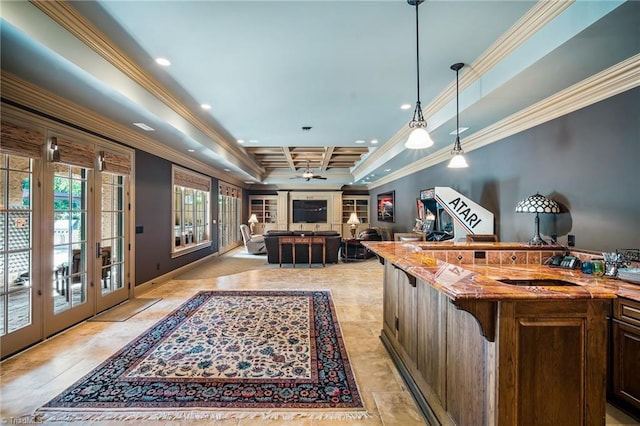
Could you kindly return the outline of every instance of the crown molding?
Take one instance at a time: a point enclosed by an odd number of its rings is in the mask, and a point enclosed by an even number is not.
[[[562,116],[640,86],[640,53],[580,82],[508,117],[461,140],[461,144],[465,152],[469,152]],[[450,146],[437,151],[425,158],[415,162],[371,184],[368,188],[372,189],[420,171],[450,159]]]
[[[235,141],[230,141],[218,130],[211,126],[195,114],[179,99],[167,90],[155,79],[135,62],[132,58],[114,46],[107,36],[80,14],[65,0],[56,1],[44,0],[30,0],[32,4],[54,21],[77,38],[136,83],[162,102],[228,152],[249,170],[255,173],[263,173],[258,164],[252,161],[249,156],[238,147]]]
[[[229,179],[229,175],[208,165],[155,141],[151,138],[103,117],[72,102],[56,95],[3,70],[1,76],[2,97],[21,105],[79,127],[117,141],[121,144],[153,154],[172,162],[227,182],[233,183],[240,186],[245,186],[242,181],[235,179]]]
[[[557,118],[634,88],[640,86],[640,53],[594,75],[495,123],[491,126],[474,133],[461,141],[462,146],[465,151],[473,150]]]
[[[528,40],[533,35],[573,4],[575,0],[551,1],[542,0],[538,2],[508,30],[499,38],[471,64],[465,64],[468,71],[461,72],[459,83],[460,91],[470,86]],[[354,175],[358,171],[372,166],[389,155],[392,150],[406,139],[410,131],[409,126],[404,126],[382,146],[370,155],[353,170]],[[454,80],[423,108],[423,114],[427,120],[454,98],[456,88]]]

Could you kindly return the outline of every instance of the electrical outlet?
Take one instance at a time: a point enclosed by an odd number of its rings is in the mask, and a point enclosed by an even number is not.
[[[156,269],[159,270],[160,270],[160,263],[157,263]]]
[[[573,235],[568,235],[567,238],[567,245],[571,247],[574,247],[575,245],[575,236]]]

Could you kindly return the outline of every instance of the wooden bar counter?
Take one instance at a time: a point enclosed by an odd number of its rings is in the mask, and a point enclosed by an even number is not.
[[[544,266],[546,259],[565,250],[560,247],[536,246],[514,243],[418,243],[362,242],[377,255],[384,266],[384,318],[381,338],[396,363],[429,423],[451,425],[564,425],[604,425],[606,408],[606,371],[607,321],[612,299],[616,297],[616,279],[584,278],[579,271],[565,271]],[[510,279],[530,280],[530,285],[513,285],[498,281]]]

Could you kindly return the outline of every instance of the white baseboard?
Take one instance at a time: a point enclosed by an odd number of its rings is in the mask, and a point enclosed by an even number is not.
[[[220,256],[220,252],[216,252],[210,255],[209,255],[162,275],[156,277],[148,281],[135,286],[134,291],[134,297],[137,297],[171,280],[177,276],[194,268],[203,262],[210,260],[211,258]]]

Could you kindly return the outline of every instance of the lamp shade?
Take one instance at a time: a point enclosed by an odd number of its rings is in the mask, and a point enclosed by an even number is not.
[[[560,213],[560,208],[557,202],[537,193],[520,201],[517,205],[515,211],[519,213],[535,213],[536,215],[534,223],[534,234],[533,239],[529,240],[529,244],[538,245],[548,244],[542,238],[539,231],[539,214],[542,213],[554,213],[552,214]]]
[[[417,127],[412,130],[404,146],[409,149],[423,149],[428,148],[434,145],[434,143],[426,129],[421,127]]]
[[[448,165],[449,168],[464,168],[468,167],[468,164],[462,153],[457,153],[455,154],[454,154],[450,161]]]
[[[248,223],[254,223],[254,224],[259,222],[256,216],[256,214],[252,214],[248,220]]]
[[[515,211],[521,213],[551,213],[555,214],[560,213],[560,208],[557,202],[537,193],[534,195],[532,195],[520,201],[517,205]]]
[[[355,212],[352,212],[347,222],[347,224],[352,225],[356,225],[360,224],[360,222]]]

